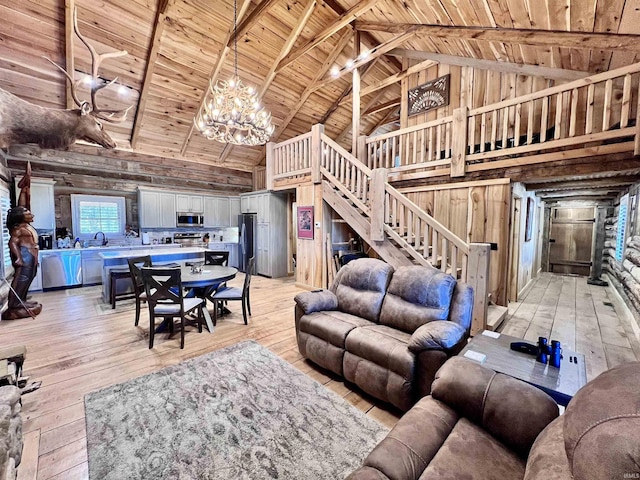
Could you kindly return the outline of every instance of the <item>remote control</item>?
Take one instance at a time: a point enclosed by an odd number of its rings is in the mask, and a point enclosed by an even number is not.
[[[513,342],[509,345],[512,350],[532,355],[537,355],[538,351],[538,347],[536,345],[525,342]]]

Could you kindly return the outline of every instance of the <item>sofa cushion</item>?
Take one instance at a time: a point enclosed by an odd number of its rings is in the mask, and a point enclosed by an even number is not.
[[[394,268],[380,260],[367,258],[352,261],[340,269],[331,288],[338,300],[338,309],[344,312],[364,318],[373,322],[378,322],[381,306]]]
[[[564,445],[563,429],[564,417],[558,417],[545,428],[537,438],[532,447],[527,462],[524,480],[547,480],[551,479],[562,480],[572,480],[572,477],[568,462]]]
[[[451,300],[456,281],[452,276],[444,273],[432,267],[416,266],[404,266],[397,269],[394,273],[388,288],[380,314],[380,323],[412,334],[420,326],[431,321],[448,319]]]
[[[612,478],[624,478],[625,474],[640,475],[640,362],[630,362],[603,373],[579,390],[567,407],[564,416],[564,441],[570,467],[575,480],[581,480]]]
[[[410,335],[386,326],[373,324],[356,329],[350,332],[346,339],[345,346],[348,351],[354,355],[368,360],[382,367],[403,376],[408,380],[412,380],[413,376],[415,359],[414,355],[408,350],[407,345],[410,339]]]
[[[433,397],[451,406],[464,416],[482,427],[510,448],[525,458],[539,433],[553,420],[558,416],[558,405],[544,392],[523,382],[503,374],[497,373],[463,357],[453,357],[440,368],[432,385],[432,393]]]
[[[299,325],[299,331],[305,333],[315,336],[327,341],[333,345],[341,348],[345,348],[345,341],[349,333],[355,328],[374,324],[366,319],[353,315],[339,311],[327,311],[317,312],[302,316]]]
[[[450,407],[429,397],[425,397],[403,416],[384,439],[372,450],[365,460],[363,468],[351,475],[348,480],[374,478],[405,479],[417,479],[439,450],[454,427],[459,417]],[[383,476],[377,477],[375,472],[380,472]]]
[[[419,480],[492,480],[519,479],[523,478],[525,469],[525,462],[486,431],[465,418],[460,418],[438,452],[419,478]]]

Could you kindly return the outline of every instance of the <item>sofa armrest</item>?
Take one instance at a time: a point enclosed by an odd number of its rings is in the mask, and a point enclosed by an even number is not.
[[[553,420],[558,417],[559,412],[556,402],[544,392],[520,380],[493,371],[463,357],[453,357],[440,368],[432,385],[431,394],[433,398],[445,403],[457,412],[483,428],[507,446],[525,458],[537,436]]]
[[[300,293],[296,295],[294,299],[297,305],[303,310],[306,315],[314,312],[330,310],[336,310],[338,307],[338,300],[335,294],[328,290],[321,290],[317,291],[313,291]]]
[[[413,333],[409,341],[408,346],[409,350],[415,354],[419,353],[426,350],[446,350],[455,346],[465,338],[467,333],[465,329],[456,323],[449,321],[432,321],[421,326]]]

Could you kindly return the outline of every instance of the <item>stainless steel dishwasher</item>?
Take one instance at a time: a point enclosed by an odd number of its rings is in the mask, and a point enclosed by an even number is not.
[[[60,250],[43,253],[41,253],[42,287],[43,289],[82,285],[81,251],[77,250]]]

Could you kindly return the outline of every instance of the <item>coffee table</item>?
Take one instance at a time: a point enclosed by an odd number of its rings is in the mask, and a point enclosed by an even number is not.
[[[511,350],[509,345],[513,342],[522,342],[522,339],[489,331],[485,331],[475,336],[459,354],[468,358],[476,353],[486,356],[483,360],[473,360],[491,369],[524,381],[546,392],[560,405],[566,406],[573,396],[586,382],[586,372],[584,355],[563,348],[563,358],[559,369],[537,361],[535,356]]]

